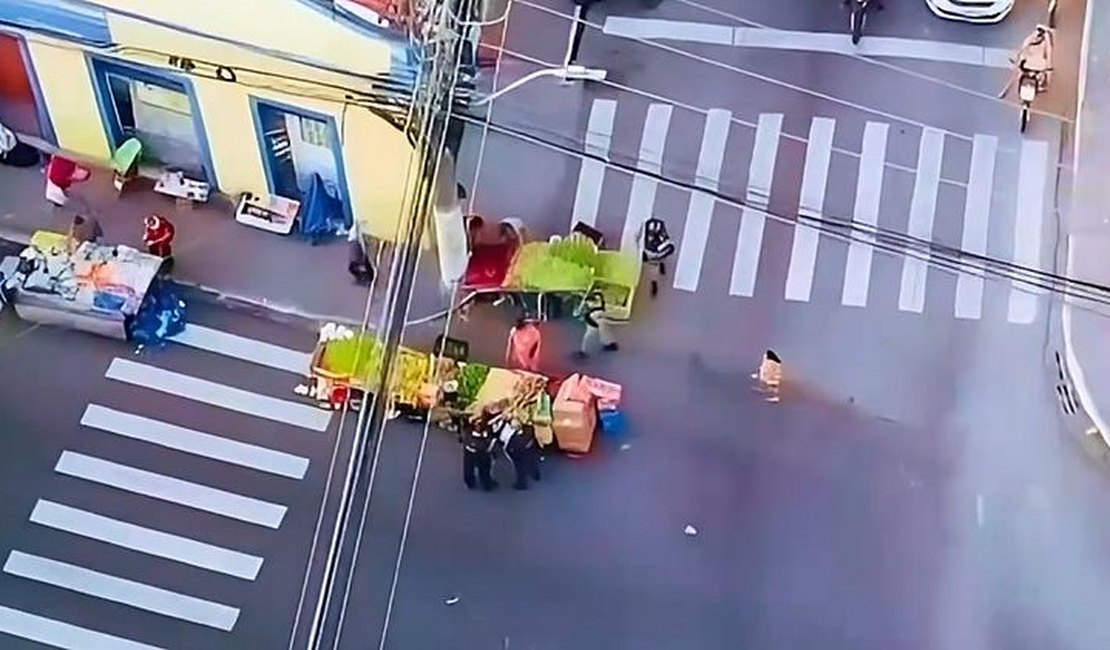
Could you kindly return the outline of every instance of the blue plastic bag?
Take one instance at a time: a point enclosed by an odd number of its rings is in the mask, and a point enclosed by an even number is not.
[[[185,328],[187,312],[186,304],[180,297],[176,287],[173,283],[156,278],[152,283],[137,314],[130,323],[129,336],[130,340],[148,346],[163,346],[166,340],[182,332]]]

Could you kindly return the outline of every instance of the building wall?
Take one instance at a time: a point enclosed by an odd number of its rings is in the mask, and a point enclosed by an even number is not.
[[[124,46],[114,58],[153,69],[173,72],[190,81],[202,119],[216,182],[222,192],[232,195],[245,191],[267,194],[268,184],[252,112],[251,97],[300,108],[334,118],[342,146],[343,171],[353,216],[370,235],[393,240],[405,190],[405,180],[412,149],[403,133],[370,111],[344,103],[345,89],[364,86],[361,80],[274,57],[240,46],[220,42],[134,18],[109,15],[113,40]],[[29,38],[29,51],[61,149],[105,161],[112,155],[94,90],[87,55],[79,45],[40,36]],[[198,62],[193,75],[169,67],[167,54],[189,57]],[[234,83],[214,78],[213,62],[233,67],[239,79]],[[240,22],[224,12],[220,17],[229,24]],[[237,5],[223,0],[223,5]]]
[[[360,74],[376,74],[390,69],[395,43],[368,38],[367,34],[337,21],[323,9],[310,6],[310,0],[141,0],[92,0],[106,9],[129,14],[242,43],[279,50],[290,55],[327,63],[337,69]],[[118,43],[122,40],[112,24],[112,33]],[[120,14],[108,14],[113,21]]]

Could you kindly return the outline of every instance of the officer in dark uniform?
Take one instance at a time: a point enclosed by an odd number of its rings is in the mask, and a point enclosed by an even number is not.
[[[514,422],[504,423],[505,430],[501,438],[506,453],[513,465],[515,475],[514,490],[527,490],[529,477],[535,482],[541,479],[539,466],[540,452],[539,445],[532,426],[519,426]]]
[[[475,489],[480,481],[483,490],[490,491],[496,489],[498,483],[492,478],[493,448],[496,441],[490,429],[488,417],[478,417],[467,422],[462,435],[464,454],[463,464],[464,482],[468,489]]]

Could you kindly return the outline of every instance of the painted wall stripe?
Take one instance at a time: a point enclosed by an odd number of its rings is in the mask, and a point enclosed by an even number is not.
[[[712,195],[695,190],[691,196],[675,271],[674,288],[692,292],[697,289],[716,202]],[[704,128],[702,143],[696,170],[695,186],[713,192],[718,190],[732,117],[731,112],[714,108],[708,112]]]
[[[869,121],[865,127],[863,138],[853,217],[855,223],[871,229],[877,228],[883,185],[889,124]],[[842,305],[858,307],[865,307],[868,301],[875,237],[869,232],[854,232],[848,250],[842,294]]]
[[[111,363],[105,375],[108,378],[249,415],[321,432],[327,429],[332,414],[313,405],[303,404],[262,395],[159,368],[117,358]]]
[[[1013,261],[1018,265],[1036,269],[1041,269],[1042,228],[1046,205],[1049,159],[1047,142],[1024,139],[1022,143],[1017,187],[1018,197],[1014,233]],[[1034,321],[1037,313],[1039,291],[1012,280],[1008,310],[1008,322],[1028,325]]]
[[[670,104],[651,104],[648,110],[639,151],[638,169],[653,174],[660,174],[662,169],[662,159],[673,108]],[[653,213],[658,183],[655,178],[636,174],[633,180],[626,218],[622,234],[621,245],[622,250],[635,249],[637,236],[643,224]]]
[[[94,404],[89,404],[81,420],[82,425],[133,439],[147,442],[179,451],[294,479],[303,479],[310,463],[306,458],[209,434],[131,414]]]
[[[987,255],[989,220],[998,143],[998,137],[978,134],[974,136],[965,206],[961,250],[972,254]],[[957,278],[955,301],[955,317],[962,319],[981,319],[985,281],[982,272],[961,270]]]
[[[256,340],[189,323],[181,333],[171,339],[177,343],[256,364],[301,375],[306,375],[310,372],[311,354],[305,353]]]
[[[815,117],[811,123],[799,202],[799,215],[817,218],[822,216],[832,150],[835,120],[829,118]],[[785,290],[785,300],[806,302],[810,300],[820,237],[820,231],[799,221],[795,226],[793,242]]]
[[[263,563],[262,558],[168,533],[139,526],[43,499],[38,499],[29,520],[37,524],[142,553],[248,580],[255,580]]]
[[[605,162],[586,157],[582,159],[576,192],[571,227],[579,221],[596,228],[606,168]],[[612,137],[617,101],[608,99],[593,99],[585,139],[585,151],[588,155],[595,156],[608,160]]]
[[[279,528],[287,507],[219,489],[151,472],[66,450],[62,454],[54,469],[58,473],[86,480],[133,493],[208,512],[226,517],[275,529]]]
[[[157,647],[81,627],[7,607],[0,606],[0,633],[67,650],[87,650],[95,648],[97,650],[164,650]]]
[[[783,120],[783,114],[764,113],[759,115],[752,157],[750,162],[747,189],[745,199],[746,206],[742,211],[741,223],[733,262],[729,292],[731,296],[753,297],[766,218],[760,210],[768,208]]]
[[[66,563],[12,550],[4,566],[4,572],[32,580],[167,616],[227,631],[233,630],[239,614],[239,609],[118,577]]]
[[[932,236],[943,155],[944,132],[933,128],[925,128],[920,141],[918,164],[910,210],[908,233],[911,237],[925,241],[932,241]],[[905,254],[899,298],[899,310],[923,313],[928,269],[928,256],[920,254]]]

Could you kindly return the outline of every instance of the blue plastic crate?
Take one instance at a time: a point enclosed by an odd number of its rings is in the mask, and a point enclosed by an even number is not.
[[[599,415],[600,427],[603,434],[611,436],[621,435],[625,433],[627,426],[627,421],[622,411],[616,409],[599,411]]]

